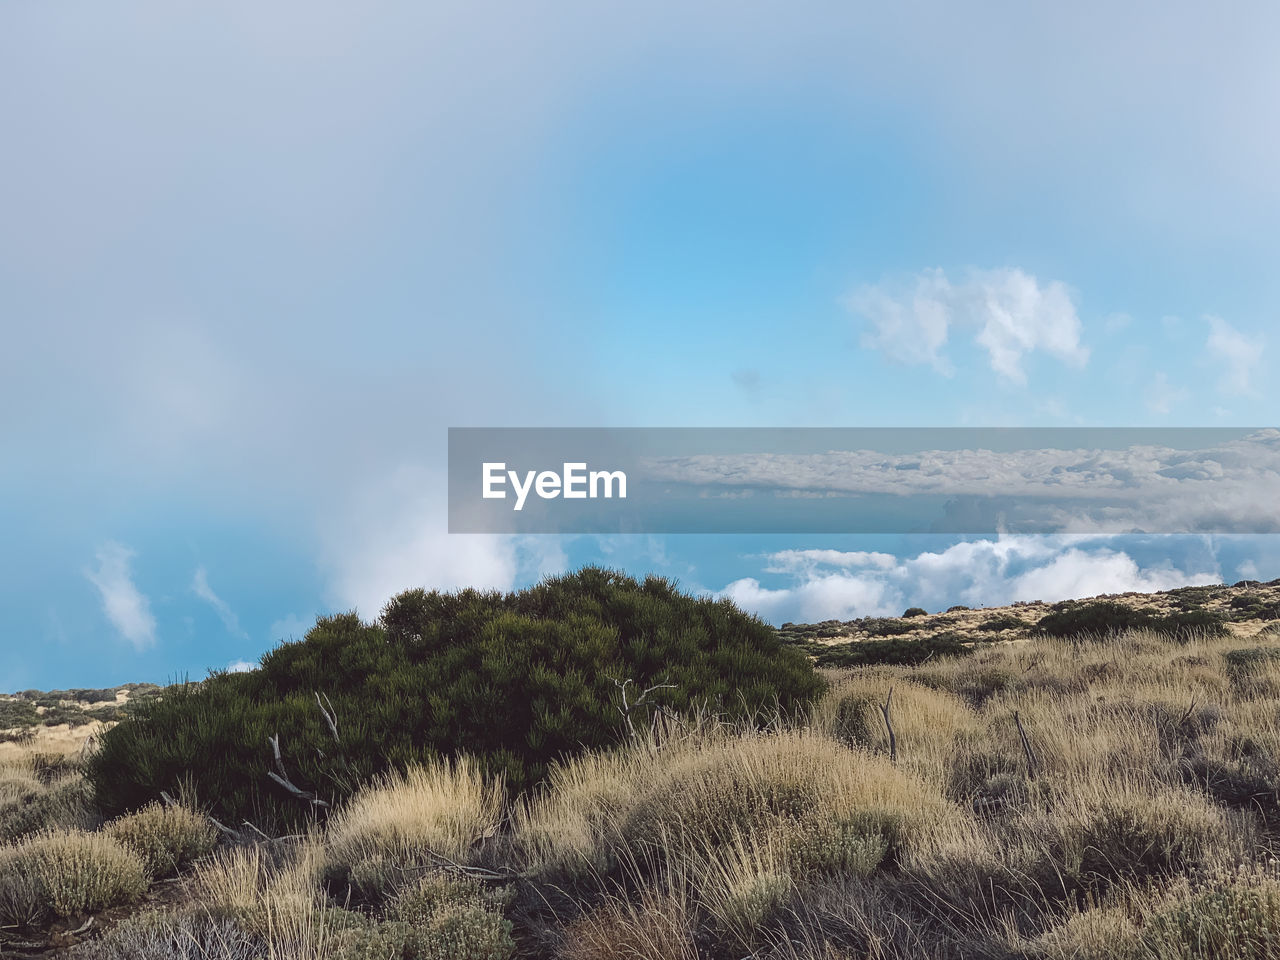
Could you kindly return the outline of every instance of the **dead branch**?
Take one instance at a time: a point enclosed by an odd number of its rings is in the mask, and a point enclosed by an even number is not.
[[[656,692],[663,689],[675,689],[677,685],[666,683],[655,684],[643,690],[639,696],[632,702],[628,701],[627,688],[635,682],[629,678],[624,681],[613,679],[615,686],[619,689],[622,703],[617,709],[623,716],[630,738],[638,740],[639,736],[631,717],[632,711],[637,708],[649,704],[649,697]]]
[[[317,704],[324,719],[329,728],[335,742],[341,742],[336,721],[336,712],[326,693],[324,696],[324,702],[321,701],[321,694],[316,691],[315,696]],[[328,707],[326,710],[326,703]]]
[[[272,748],[277,771],[267,770],[268,776],[294,796],[318,807],[329,807],[328,803],[320,798],[313,792],[304,790],[293,784],[284,768],[279,743],[279,737],[278,733],[267,738]]]
[[[429,851],[429,855],[435,860],[437,866],[446,870],[462,873],[475,879],[497,882],[509,882],[520,878],[521,874],[508,872],[499,872],[480,867],[470,866],[461,864],[433,851]]]
[[[280,837],[273,837],[267,834],[247,819],[242,821],[243,825],[248,828],[265,842],[274,843],[286,842],[294,840],[304,839],[304,835],[288,835]]]
[[[1034,779],[1037,775],[1038,769],[1038,761],[1036,756],[1031,747],[1028,737],[1020,719],[1019,713],[1015,709],[1013,716],[1021,741],[1027,761],[1028,767],[1028,775],[1030,779]]]
[[[224,835],[231,839],[234,843],[244,843],[247,839],[242,833],[226,826],[210,815],[206,815],[208,820]]]
[[[891,717],[890,713],[893,688],[890,687],[884,704],[879,707],[887,730],[889,742],[889,753],[891,762],[896,762],[897,755],[896,746],[896,735],[891,721]]]

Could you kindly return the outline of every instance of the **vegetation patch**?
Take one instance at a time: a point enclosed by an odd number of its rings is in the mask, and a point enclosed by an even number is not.
[[[819,666],[846,667],[877,665],[916,665],[935,658],[968,656],[972,649],[955,634],[942,634],[916,639],[889,639],[846,642],[841,644],[814,644],[807,648]]]
[[[1122,602],[1110,600],[1086,601],[1070,601],[1054,604],[1050,613],[1039,620],[1038,629],[1045,634],[1062,638],[1087,636],[1104,637],[1130,630],[1148,630],[1166,634],[1180,641],[1196,636],[1223,635],[1226,631],[1226,617],[1219,612],[1200,609],[1163,613],[1151,607],[1134,607]]]
[[[728,717],[748,717],[765,710],[800,711],[821,691],[823,683],[801,652],[782,643],[774,629],[725,600],[691,597],[659,577],[639,581],[611,571],[589,568],[516,593],[408,591],[389,602],[379,623],[364,623],[352,613],[321,619],[302,642],[286,643],[264,656],[260,670],[218,674],[201,683],[167,688],[163,697],[142,705],[106,734],[88,769],[99,803],[110,816],[142,807],[187,778],[220,816],[297,824],[349,795],[378,773],[466,753],[517,792],[542,780],[551,761],[590,748],[618,744],[659,710],[678,712],[703,709]]]

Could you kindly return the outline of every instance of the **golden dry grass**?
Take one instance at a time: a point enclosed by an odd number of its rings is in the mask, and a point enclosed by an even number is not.
[[[414,868],[435,863],[468,863],[477,844],[496,833],[503,811],[503,786],[485,777],[476,764],[465,758],[444,761],[425,767],[411,767],[407,772],[389,774],[360,791],[330,819],[326,833],[326,860],[332,867],[350,869],[368,861],[378,861],[402,868]]]

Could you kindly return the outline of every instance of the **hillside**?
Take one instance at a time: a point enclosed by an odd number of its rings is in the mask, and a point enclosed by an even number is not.
[[[1273,629],[1280,583],[1272,582],[812,625],[786,625],[780,635],[821,657],[867,655],[885,662],[819,670],[823,691],[795,716],[644,709],[618,742],[560,757],[537,789],[517,790],[470,758],[417,762],[368,782],[316,814],[308,830],[270,837],[251,818],[223,823],[210,814],[215,800],[187,788],[107,821],[84,777],[83,749],[52,757],[40,747],[53,725],[0,752],[0,951],[17,956],[65,955],[83,960],[286,957],[296,960],[740,960],[915,960],[1271,960],[1280,954],[1280,631]],[[78,703],[91,724],[112,700],[26,693],[7,698],[60,721]],[[116,711],[156,690],[114,690]],[[266,749],[256,779],[270,783]]]

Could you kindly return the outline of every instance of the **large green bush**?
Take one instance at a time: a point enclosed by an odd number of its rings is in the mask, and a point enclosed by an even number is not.
[[[246,673],[217,673],[201,683],[168,687],[161,699],[140,706],[106,735],[88,770],[100,804],[108,816],[143,807],[162,791],[186,786],[218,816],[273,824],[298,821],[310,807],[267,777],[274,765],[267,738],[278,734],[286,775],[298,787],[332,803],[377,772],[442,755],[471,754],[515,791],[534,785],[556,757],[617,743],[627,734],[618,682],[633,681],[627,691],[631,704],[645,687],[669,683],[632,712],[632,721],[646,724],[654,704],[676,711],[703,708],[741,718],[763,710],[795,711],[818,694],[823,683],[803,654],[782,644],[773,629],[728,601],[691,597],[660,577],[638,581],[619,573],[590,567],[516,593],[408,591],[390,601],[377,624],[364,623],[353,613],[320,619],[302,641],[283,644],[263,658],[261,669]],[[317,693],[331,701],[339,732],[336,741],[317,703]]]

